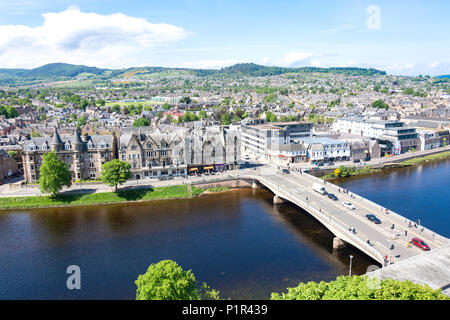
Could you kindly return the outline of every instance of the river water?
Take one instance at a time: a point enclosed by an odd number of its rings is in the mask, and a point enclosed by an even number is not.
[[[338,251],[332,249],[333,235],[302,210],[290,204],[272,206],[272,194],[264,189],[241,189],[189,199],[130,204],[0,212],[0,299],[134,299],[136,288],[134,281],[153,263],[166,259],[174,260],[185,269],[191,269],[199,282],[207,282],[211,287],[220,290],[222,298],[243,299],[269,299],[271,292],[280,292],[305,281],[331,281],[339,275],[348,274],[350,255],[354,255],[352,269],[354,274],[364,274],[368,266],[376,263],[358,250],[350,247]],[[364,178],[348,180],[339,183],[356,192],[411,218],[420,217],[424,224],[434,230],[448,236],[449,161]],[[66,269],[71,264],[81,268],[81,290],[68,290]]]

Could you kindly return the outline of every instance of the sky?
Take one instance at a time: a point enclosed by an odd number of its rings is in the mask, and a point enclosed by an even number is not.
[[[275,1],[257,0],[166,0],[128,1],[102,0],[69,1],[61,0],[0,0],[0,68],[34,68],[48,63],[61,62],[108,68],[122,68],[136,66],[154,66],[216,69],[243,62],[290,67],[314,66],[319,67],[372,67],[398,75],[450,75],[450,0],[399,0],[393,1],[371,0],[298,0],[294,1],[280,0]]]

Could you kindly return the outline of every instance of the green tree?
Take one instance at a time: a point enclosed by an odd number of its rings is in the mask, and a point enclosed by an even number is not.
[[[48,153],[43,155],[43,159],[42,164],[40,168],[40,174],[39,183],[41,192],[45,193],[49,193],[54,198],[62,188],[64,186],[71,187],[71,173],[66,164],[62,161],[58,159],[58,157],[54,151]]]
[[[113,113],[113,112],[120,113],[121,108],[120,105],[116,104],[114,105],[110,108],[110,112]]]
[[[134,127],[138,127],[149,126],[150,124],[149,120],[146,118],[139,118],[134,120],[132,126]]]
[[[222,125],[230,125],[231,123],[231,121],[230,114],[227,112],[223,114],[221,118]]]
[[[377,100],[376,100],[372,103],[372,107],[375,108],[379,108],[386,109],[386,111],[389,107],[390,106],[383,101],[384,100],[379,99]]]
[[[171,107],[171,105],[167,103],[164,103],[162,106],[163,109],[165,110],[169,110]]]
[[[288,288],[288,293],[272,293],[271,300],[449,300],[450,298],[441,293],[441,289],[435,290],[428,287],[413,283],[411,281],[387,280],[378,280],[364,276],[339,276],[335,281],[327,282],[316,282],[300,283],[296,288]]]
[[[137,287],[136,300],[191,300],[210,299],[219,300],[219,292],[215,290],[211,290],[204,282],[200,289],[194,275],[191,270],[185,271],[174,261],[170,260],[164,260],[155,264],[151,264],[145,274],[139,275],[135,283]]]
[[[117,186],[127,181],[131,176],[131,166],[129,163],[116,159],[110,161],[103,164],[100,179],[103,183],[109,186],[114,187],[114,191],[117,192]]]

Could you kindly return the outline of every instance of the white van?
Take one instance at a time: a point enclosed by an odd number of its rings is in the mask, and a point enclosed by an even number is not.
[[[325,188],[321,185],[317,183],[316,182],[313,186],[313,190],[323,195],[327,194],[327,192]]]

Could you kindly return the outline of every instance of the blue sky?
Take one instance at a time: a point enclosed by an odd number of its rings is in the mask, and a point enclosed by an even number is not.
[[[157,66],[219,68],[239,62],[251,62],[268,65],[293,66],[316,66],[320,67],[341,66],[375,67],[393,74],[411,75],[426,74],[434,75],[450,73],[450,1],[426,1],[410,0],[382,1],[376,0],[282,1],[183,0],[173,1],[113,1],[109,0],[67,1],[0,0],[0,67],[22,67],[29,68],[52,62],[65,62],[116,68],[134,66]]]

